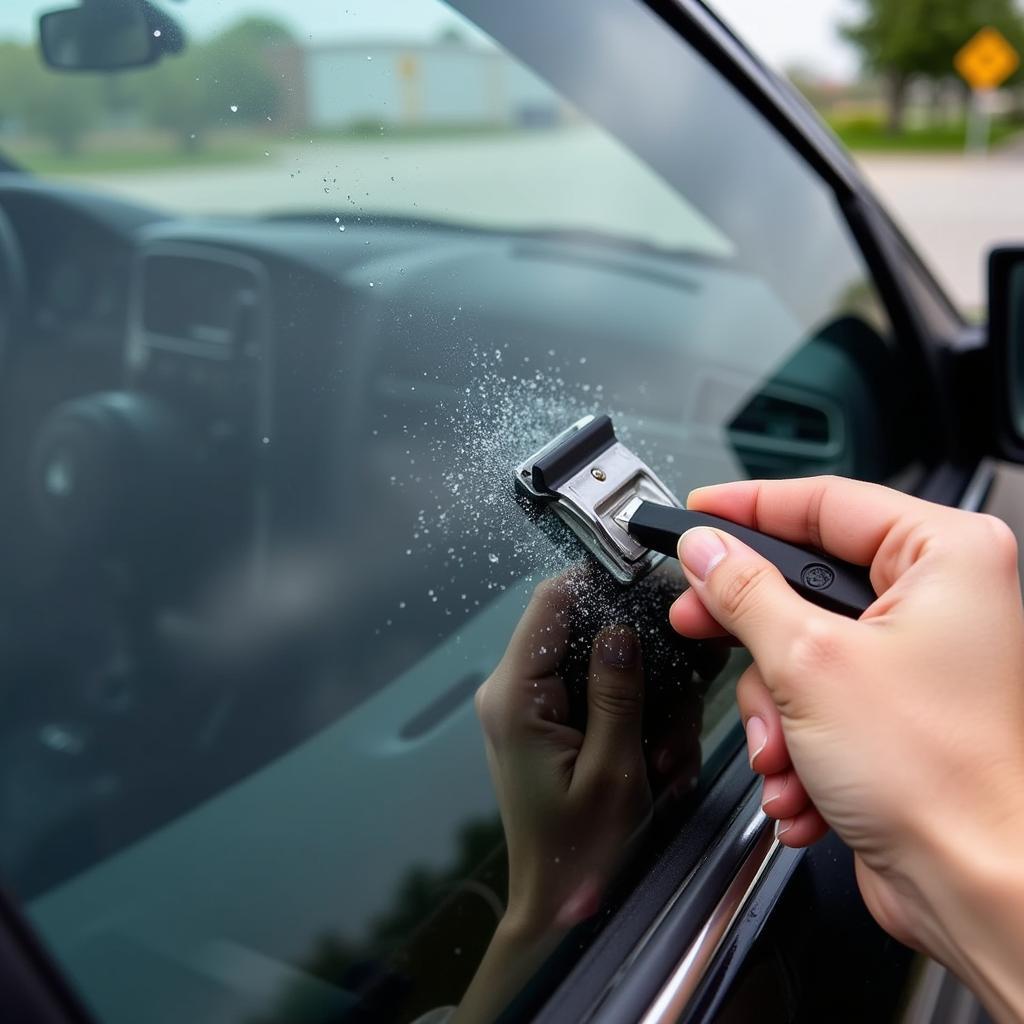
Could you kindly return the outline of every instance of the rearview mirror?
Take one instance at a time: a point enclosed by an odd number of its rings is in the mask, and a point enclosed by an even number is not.
[[[83,0],[82,6],[46,12],[39,19],[41,51],[47,64],[55,69],[76,71],[111,70],[143,66],[159,60],[162,55],[179,51],[183,45],[182,32],[176,23],[145,0]]]
[[[1024,463],[1024,247],[1002,247],[990,251],[988,270],[988,298],[989,346],[993,376],[997,437],[1002,455]]]

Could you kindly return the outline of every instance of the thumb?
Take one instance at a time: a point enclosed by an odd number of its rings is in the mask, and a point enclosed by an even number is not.
[[[594,641],[587,687],[588,712],[584,742],[576,768],[583,778],[628,772],[642,759],[642,734],[644,679],[640,643],[635,633],[627,627],[612,627],[602,631]]]
[[[714,619],[748,648],[767,679],[772,679],[791,649],[794,640],[818,624],[832,623],[840,617],[806,601],[795,592],[772,563],[729,534],[707,527],[697,527],[686,532],[680,539],[678,550],[680,562],[695,594]]]

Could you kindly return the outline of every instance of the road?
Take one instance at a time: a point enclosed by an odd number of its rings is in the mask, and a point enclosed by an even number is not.
[[[959,305],[967,312],[982,311],[985,301],[985,252],[994,244],[1015,240],[1024,243],[1024,148],[1015,147],[987,157],[941,156],[864,156],[858,162],[891,213]]]
[[[324,142],[271,146],[264,161],[244,165],[80,176],[73,179],[138,201],[190,213],[258,214],[271,210],[329,210],[354,217],[364,209],[518,226],[583,226],[640,237],[668,245],[687,245],[725,254],[730,244],[642,164],[598,132],[579,128],[560,132],[411,142],[384,138],[352,143]],[[882,200],[961,307],[971,314],[984,306],[984,254],[991,244],[1024,237],[1024,146],[987,157],[866,155],[858,161]]]

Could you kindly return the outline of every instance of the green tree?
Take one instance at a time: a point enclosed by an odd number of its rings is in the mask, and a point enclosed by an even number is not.
[[[31,47],[12,41],[0,42],[0,127],[10,128],[24,122],[25,83],[35,74],[37,59]]]
[[[186,51],[182,56],[166,59],[157,66],[139,73],[133,84],[138,95],[138,106],[143,116],[152,126],[166,131],[175,137],[185,151],[194,152],[200,148],[206,129],[216,116],[210,93],[212,82],[206,79],[208,70],[204,65],[201,54],[194,51]]]
[[[273,47],[290,44],[292,36],[286,27],[271,19],[254,17],[242,20],[207,42],[191,42],[180,56],[166,58],[157,66],[139,73],[135,85],[140,110],[149,123],[174,135],[185,151],[195,151],[201,146],[205,132],[218,124],[261,123],[278,112],[281,99],[279,83],[270,70],[267,55]]]
[[[82,139],[96,124],[104,113],[97,76],[56,72],[44,65],[35,48],[11,42],[0,44],[0,122],[19,124],[25,132],[47,139],[63,155],[73,154],[79,147]]]
[[[842,34],[860,50],[866,66],[883,77],[887,86],[888,128],[891,133],[902,132],[908,87],[916,75],[935,80],[950,77],[954,55],[973,34],[986,25],[996,27],[1016,45],[1024,48],[1024,21],[1012,0],[860,0],[863,13],[859,21],[841,27]]]
[[[239,122],[260,123],[279,114],[282,99],[280,81],[272,72],[269,57],[273,50],[293,43],[292,35],[284,25],[272,19],[260,17],[249,17],[235,24],[210,41],[203,50],[203,62],[214,86],[211,99],[217,106],[218,116],[225,116],[232,106],[238,107],[232,119]]]

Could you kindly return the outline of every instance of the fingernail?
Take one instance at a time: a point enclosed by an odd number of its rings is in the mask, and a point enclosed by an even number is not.
[[[716,532],[706,527],[698,527],[689,530],[680,537],[678,551],[680,560],[686,569],[701,580],[705,580],[710,573],[726,554],[726,547]]]
[[[765,780],[762,801],[762,809],[766,809],[770,803],[780,798],[787,788],[790,776],[787,774],[780,779],[777,775]]]
[[[640,655],[640,646],[634,633],[628,630],[620,630],[607,633],[602,636],[599,646],[600,658],[603,663],[611,667],[624,668],[633,668],[639,663]]]
[[[791,829],[794,823],[794,819],[792,818],[778,820],[775,825],[775,838],[778,839],[782,837],[785,833]]]
[[[660,774],[668,774],[671,770],[675,763],[675,757],[673,753],[670,749],[666,748],[659,752],[656,759],[656,768]]]
[[[755,761],[767,744],[768,740],[767,728],[763,720],[757,716],[752,716],[744,723],[749,754],[749,763],[751,768],[756,770]]]

